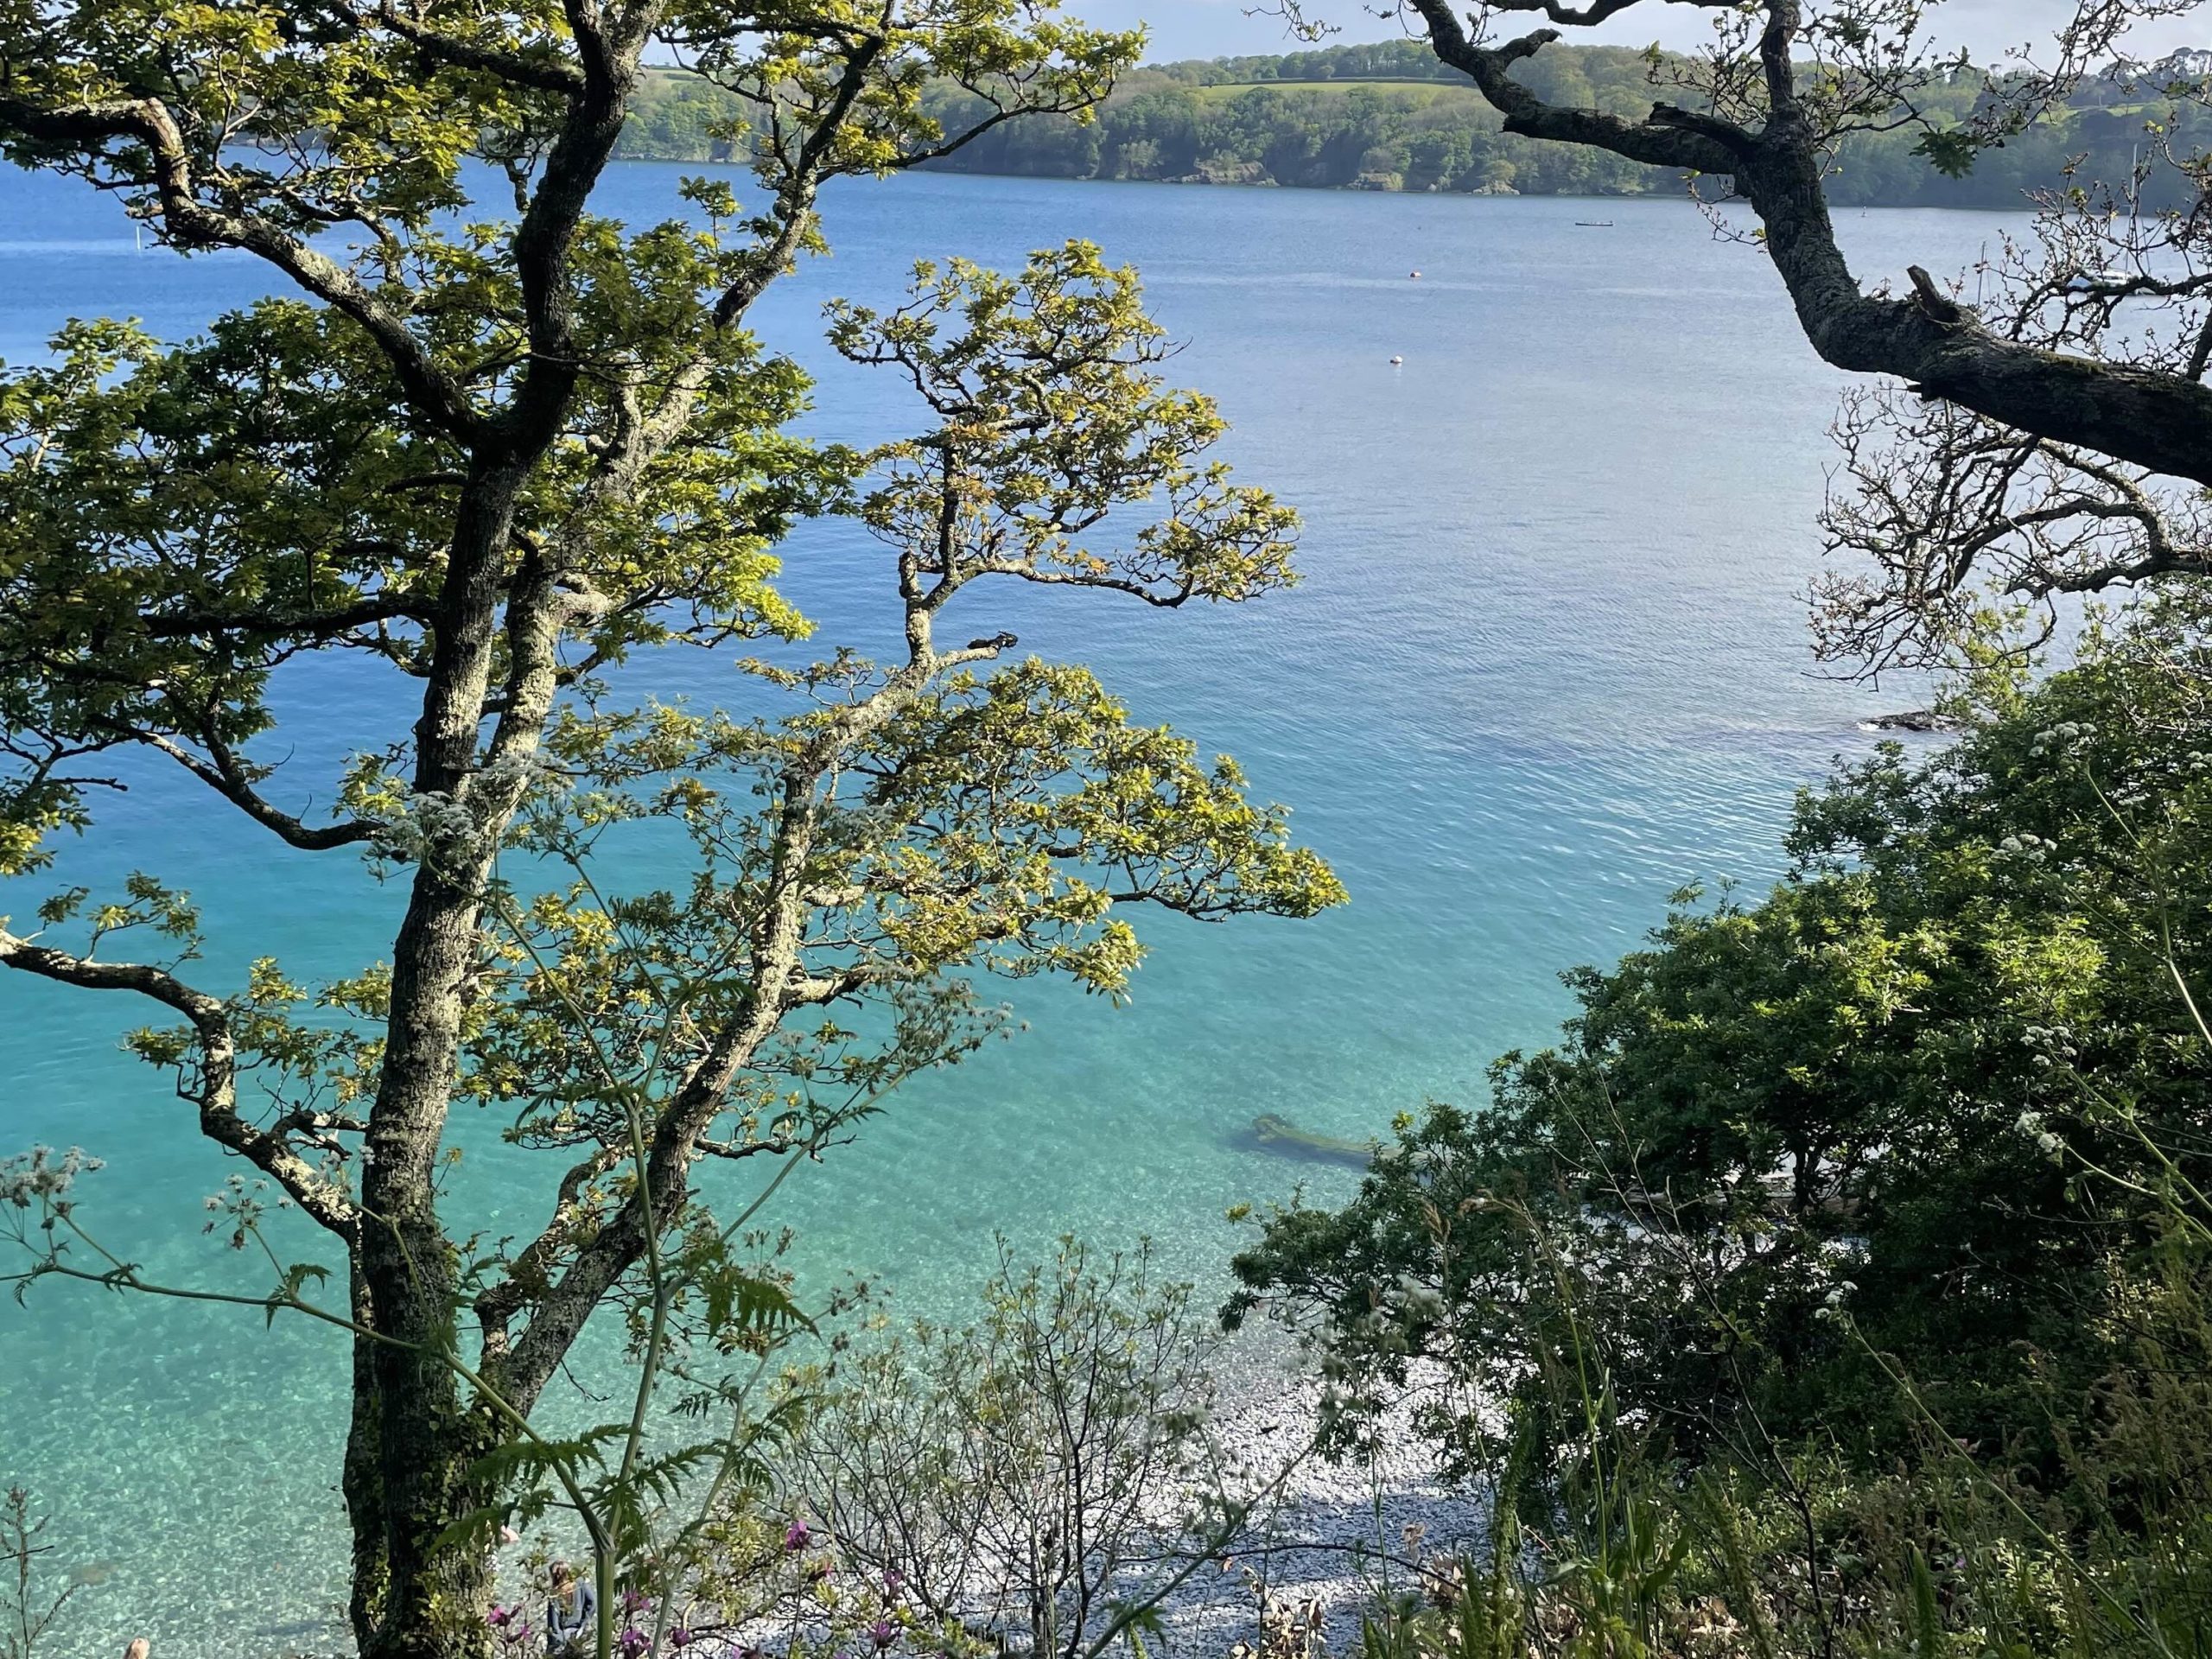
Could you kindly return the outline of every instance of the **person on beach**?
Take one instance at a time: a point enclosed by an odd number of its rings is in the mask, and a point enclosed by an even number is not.
[[[546,1629],[548,1654],[559,1656],[584,1652],[588,1635],[594,1626],[596,1616],[596,1591],[588,1581],[580,1579],[572,1566],[565,1560],[556,1560],[550,1567],[550,1593],[547,1605]]]

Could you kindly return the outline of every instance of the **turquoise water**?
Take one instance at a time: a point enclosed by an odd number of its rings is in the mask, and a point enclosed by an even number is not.
[[[889,300],[914,257],[960,252],[997,264],[1072,234],[1143,267],[1154,309],[1188,346],[1175,371],[1218,396],[1236,427],[1230,458],[1306,511],[1305,587],[1255,605],[1181,614],[1001,592],[965,601],[977,633],[1012,626],[1027,649],[1092,664],[1135,711],[1236,755],[1351,886],[1352,906],[1313,923],[1151,924],[1154,953],[1124,1010],[1039,986],[1014,988],[1027,1030],[962,1068],[912,1085],[857,1146],[794,1180],[779,1203],[811,1278],[880,1274],[908,1307],[941,1307],[979,1274],[995,1229],[1033,1251],[1065,1230],[1112,1244],[1152,1232],[1187,1273],[1213,1280],[1235,1236],[1221,1213],[1236,1202],[1345,1190],[1348,1173],[1269,1154],[1248,1136],[1256,1113],[1358,1136],[1427,1098],[1476,1099],[1494,1053],[1542,1039],[1567,1007],[1557,971],[1629,948],[1686,880],[1771,877],[1791,791],[1865,744],[1856,717],[1912,702],[1918,687],[1846,688],[1812,677],[1802,614],[1837,378],[1804,347],[1764,263],[1677,203],[1484,200],[929,177],[844,191],[830,219],[836,248],[760,308],[763,332],[821,372],[815,429],[852,440],[889,435],[910,417],[888,380],[836,363],[817,338],[826,296]],[[56,1514],[57,1564],[109,1564],[59,1653],[105,1651],[143,1630],[166,1658],[334,1647],[341,1599],[335,1344],[258,1318],[43,1287],[27,1309],[0,1303],[0,1481],[30,1484]],[[264,1286],[198,1232],[201,1201],[229,1173],[160,1079],[116,1052],[137,1009],[14,980],[0,983],[0,1147],[80,1143],[110,1165],[85,1191],[86,1215],[114,1246],[179,1282]],[[201,982],[226,985],[248,956],[274,950],[302,972],[356,967],[389,938],[402,899],[344,861],[290,854],[150,771],[63,873],[86,880],[143,865],[194,890],[212,931]],[[111,207],[48,181],[0,175],[0,357],[22,361],[67,315],[132,315],[175,336],[264,289],[253,262],[139,253]],[[833,639],[887,644],[879,549],[820,526],[789,548],[788,588]],[[297,677],[281,741],[307,784],[346,745],[404,717],[348,671]],[[1997,216],[1894,212],[1850,218],[1843,229],[1871,273],[1965,264],[2005,223]],[[543,1191],[493,1155],[455,1188],[455,1229],[496,1234],[534,1224]],[[679,168],[635,165],[613,176],[607,209],[637,222],[668,214]],[[728,669],[689,658],[659,670],[660,689],[726,696]],[[29,913],[36,893],[0,886],[0,912]]]

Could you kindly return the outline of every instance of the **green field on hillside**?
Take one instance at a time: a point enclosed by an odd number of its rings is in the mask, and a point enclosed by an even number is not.
[[[1373,79],[1316,80],[1277,80],[1233,82],[1185,88],[1196,101],[1210,104],[1230,101],[1254,91],[1274,92],[1294,97],[1339,97],[1358,90],[1387,92],[1395,95],[1413,94],[1418,101],[1426,103],[1440,99],[1478,99],[1479,95],[1471,84],[1456,84],[1406,79],[1377,77]]]

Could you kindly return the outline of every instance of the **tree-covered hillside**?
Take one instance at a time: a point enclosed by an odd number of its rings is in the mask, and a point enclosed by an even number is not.
[[[1675,175],[1599,151],[1510,136],[1478,92],[1416,41],[1154,66],[1127,75],[1092,121],[1048,114],[1005,123],[938,165],[956,171],[1029,176],[1525,194],[1633,194],[1677,189]],[[1829,194],[1837,206],[2003,207],[2076,173],[2108,182],[2124,178],[2151,123],[2187,128],[2164,96],[2164,73],[2111,73],[2083,84],[2066,111],[1982,154],[1970,176],[1946,178],[1918,150],[1913,131],[1859,135],[1843,148]],[[1516,71],[1546,100],[1640,118],[1658,98],[1681,99],[1672,60],[1623,48],[1554,46]],[[728,160],[734,143],[715,135],[735,113],[734,99],[697,81],[671,74],[657,77],[622,149],[633,159]],[[1942,120],[1963,121],[1986,91],[1982,74],[1971,71],[1934,90],[1923,105]],[[966,129],[988,112],[978,98],[944,84],[926,94],[925,105],[948,129]]]

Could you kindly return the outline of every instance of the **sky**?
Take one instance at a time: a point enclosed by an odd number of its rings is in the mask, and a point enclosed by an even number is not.
[[[1295,49],[1279,17],[1249,15],[1258,0],[1071,0],[1069,10],[1097,26],[1125,27],[1141,20],[1152,28],[1151,57],[1156,60]],[[1986,61],[2034,40],[2047,45],[2061,19],[2072,10],[2072,0],[1951,0],[1936,11],[1936,32],[1947,45],[1964,45]],[[1568,38],[1642,46],[1656,39],[1670,47],[1690,47],[1710,35],[1705,18],[1692,7],[1651,0],[1599,29],[1569,29]],[[2146,56],[2180,46],[2212,46],[2212,4],[2204,4],[2194,16],[2141,26],[2133,48]],[[1377,17],[1357,0],[1318,0],[1320,13],[1343,26],[1339,41],[1382,40],[1403,32],[1398,24]]]

